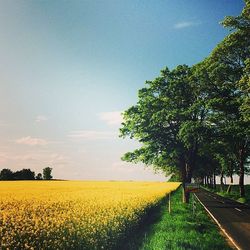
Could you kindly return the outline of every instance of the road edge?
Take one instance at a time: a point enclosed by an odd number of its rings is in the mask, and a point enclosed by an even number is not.
[[[216,195],[225,199],[227,199],[233,202],[240,203],[238,204],[243,205],[249,207],[250,207],[250,204],[246,203],[239,202],[239,201],[229,197],[226,197],[216,192],[214,192],[208,189],[203,186],[200,186],[200,188],[206,191]]]
[[[237,244],[234,240],[226,231],[219,222],[213,215],[206,207],[201,201],[196,194],[194,194],[197,199],[203,207],[213,220],[214,220],[221,230],[231,242],[235,247],[238,250],[242,250]]]

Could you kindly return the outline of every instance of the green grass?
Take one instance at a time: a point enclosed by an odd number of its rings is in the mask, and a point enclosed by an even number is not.
[[[235,200],[242,203],[246,203],[246,204],[250,205],[250,185],[245,185],[245,197],[243,198],[240,197],[239,192],[239,185],[232,185],[230,194],[229,192],[228,194],[227,191],[228,185],[226,185],[225,184],[223,192],[222,190],[221,192],[220,185],[218,185],[217,184],[216,189],[207,188],[206,186],[206,189],[212,192],[218,193],[217,194],[225,197],[228,198]]]
[[[181,187],[171,196],[172,209],[172,213],[168,214],[167,204],[166,200],[162,202],[156,210],[152,212],[147,221],[144,221],[143,225],[127,240],[122,249],[126,249],[133,250],[137,249],[144,250],[186,250],[190,249],[209,250],[213,249],[214,250],[218,249],[222,250],[231,249],[227,244],[225,239],[219,232],[218,227],[214,224],[197,200],[195,204],[196,208],[195,213],[192,212],[192,202],[195,197],[191,197],[191,204],[183,204],[181,200],[182,192]]]

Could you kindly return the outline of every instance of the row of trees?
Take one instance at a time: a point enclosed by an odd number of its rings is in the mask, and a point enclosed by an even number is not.
[[[236,17],[227,17],[222,21],[223,26],[230,29],[231,33],[215,47],[211,54],[203,61],[191,67],[180,65],[170,71],[167,67],[161,71],[160,76],[151,81],[146,81],[146,87],[139,90],[137,103],[123,113],[124,121],[120,130],[121,137],[129,137],[138,140],[141,144],[140,148],[125,154],[121,159],[131,162],[142,162],[153,167],[164,171],[167,175],[172,174],[181,180],[185,189],[185,183],[191,182],[191,178],[196,178],[203,182],[215,184],[215,176],[220,175],[223,182],[223,176],[239,175],[240,196],[245,196],[244,183],[244,175],[248,172],[249,163],[250,145],[249,141],[250,137],[250,0],[245,0],[246,4],[241,14]],[[187,193],[184,197],[184,201],[188,202],[189,197]]]
[[[49,180],[53,178],[51,174],[52,174],[52,168],[48,167],[47,167],[43,169],[43,174],[39,173],[36,175],[35,176],[35,172],[31,171],[31,169],[24,169],[14,172],[9,169],[6,168],[1,170],[0,175],[0,180],[39,180],[45,179],[43,180]]]

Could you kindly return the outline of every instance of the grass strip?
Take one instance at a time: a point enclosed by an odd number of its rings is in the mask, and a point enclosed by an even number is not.
[[[216,185],[216,189],[207,187],[208,186],[204,186],[202,187],[208,190],[208,191],[213,192],[219,195],[227,198],[232,199],[239,202],[244,203],[248,205],[250,205],[250,185],[245,185],[245,197],[240,197],[239,189],[239,185],[231,185],[231,191],[227,193],[228,185],[224,185],[224,189],[222,190],[220,186],[221,185]]]
[[[190,204],[182,204],[182,189],[180,188],[171,195],[171,207],[172,211],[170,215],[168,212],[168,208],[166,200],[161,203],[157,209],[150,214],[148,220],[144,222],[141,226],[127,241],[123,246],[123,249],[138,250],[182,250],[194,249],[201,250],[217,250],[224,250],[231,249],[228,245],[225,238],[221,235],[217,226],[212,221],[198,201],[192,196]],[[195,205],[195,210],[193,214],[193,200]]]

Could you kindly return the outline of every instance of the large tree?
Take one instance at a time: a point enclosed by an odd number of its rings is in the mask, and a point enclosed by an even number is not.
[[[15,180],[34,180],[35,178],[35,172],[34,172],[29,169],[22,169],[22,170],[14,172],[13,175]]]
[[[141,147],[132,152],[126,153],[122,159],[127,161],[136,162],[142,162],[157,169],[159,168],[169,173],[179,173],[185,189],[185,183],[191,182],[192,175],[196,165],[197,154],[203,128],[203,122],[206,114],[203,101],[198,88],[197,83],[192,76],[192,69],[185,65],[181,65],[171,71],[167,68],[161,71],[161,75],[152,81],[146,81],[146,87],[140,90],[138,94],[139,99],[136,105],[133,106],[124,112],[124,121],[120,130],[122,138],[128,136],[137,140],[141,143]],[[188,202],[189,195],[185,195],[183,200]]]
[[[208,72],[207,93],[208,91],[208,104],[212,111],[211,116],[211,120],[217,127],[223,139],[227,144],[231,144],[232,152],[237,160],[239,177],[240,195],[245,196],[244,185],[245,164],[249,156],[250,146],[249,140],[250,138],[250,122],[248,113],[249,109],[246,104],[249,103],[249,87],[246,86],[249,84],[249,71],[250,45],[250,1],[246,1],[246,5],[241,14],[237,17],[226,17],[222,23],[226,27],[230,28],[232,32],[220,43],[215,48],[204,64]]]
[[[212,51],[211,55],[202,62],[190,68],[184,64],[171,71],[167,68],[161,71],[161,75],[154,80],[145,82],[147,86],[139,91],[139,99],[136,105],[124,112],[124,122],[120,130],[122,138],[128,136],[137,140],[141,143],[141,147],[132,152],[126,153],[122,158],[127,161],[141,162],[163,170],[167,173],[173,173],[181,176],[184,189],[186,182],[190,182],[192,176],[213,179],[215,184],[215,175],[220,173],[222,181],[225,174],[232,177],[232,173],[238,173],[240,177],[240,194],[244,197],[244,177],[246,165],[250,150],[249,138],[250,134],[249,102],[250,98],[250,17],[250,1],[246,0],[246,5],[239,17],[226,17],[222,24],[231,29],[231,33]]]
[[[244,69],[243,74],[239,82],[239,87],[243,94],[243,101],[240,108],[245,121],[250,121],[250,58],[245,61],[246,65]]]
[[[7,168],[3,169],[2,169],[0,173],[0,180],[13,180],[14,176],[13,177],[13,172],[9,169],[5,169]]]
[[[46,180],[51,180],[53,178],[52,175],[52,168],[50,167],[45,167],[43,170],[43,179]]]

